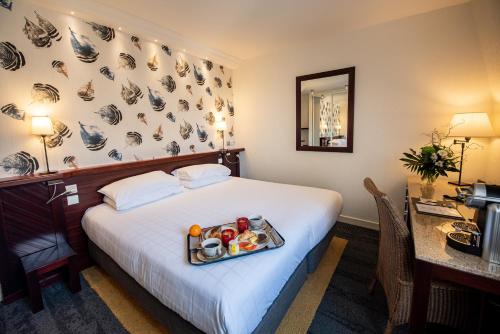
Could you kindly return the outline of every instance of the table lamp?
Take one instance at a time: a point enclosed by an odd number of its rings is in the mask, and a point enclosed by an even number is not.
[[[453,117],[450,123],[450,137],[462,137],[465,139],[455,139],[454,144],[461,144],[461,152],[458,181],[448,182],[451,184],[459,186],[467,186],[471,185],[462,182],[463,158],[465,145],[470,142],[471,138],[485,138],[494,136],[494,132],[487,113],[456,113]]]
[[[40,174],[48,174],[57,173],[54,171],[50,171],[49,166],[47,153],[46,142],[46,136],[52,135],[54,132],[53,125],[50,117],[46,116],[32,116],[32,125],[31,134],[41,136],[43,141],[46,165],[46,172]]]
[[[225,142],[224,133],[227,128],[227,126],[226,121],[224,117],[221,117],[220,119],[216,121],[215,126],[216,126],[216,130],[221,132],[222,136],[222,142],[223,146],[222,148],[222,152],[225,152]]]

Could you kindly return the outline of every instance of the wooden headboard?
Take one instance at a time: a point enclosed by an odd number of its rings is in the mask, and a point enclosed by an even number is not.
[[[62,180],[65,185],[76,184],[78,188],[79,204],[68,206],[64,195],[59,203],[63,208],[64,215],[62,223],[65,236],[68,242],[78,255],[78,262],[81,270],[91,265],[91,261],[88,254],[87,244],[88,240],[81,226],[81,220],[86,210],[91,207],[102,203],[102,195],[97,190],[110,183],[120,179],[156,170],[162,170],[168,173],[177,168],[195,164],[218,163],[222,156],[220,151],[201,153],[156,159],[130,162],[67,170],[55,174],[8,178],[0,181],[0,253],[9,249],[5,242],[10,237],[5,235],[5,226],[1,226],[8,214],[5,206],[8,201],[2,201],[2,193],[7,194],[11,190],[28,192],[37,183],[47,195],[48,191],[47,181]],[[245,149],[233,149],[227,151],[222,163],[232,170],[232,176],[239,176],[239,163],[238,154]],[[6,284],[1,276],[6,276],[16,280],[12,273],[0,273],[0,281],[2,285]],[[63,185],[58,185],[58,194],[64,190]],[[25,236],[32,239],[39,237],[35,235]],[[29,194],[25,199],[29,204]],[[32,233],[36,233],[37,229],[33,229]],[[29,222],[36,225],[37,221]],[[10,221],[11,225],[17,223]],[[19,217],[20,223],[23,218]],[[40,224],[45,223],[40,220]],[[229,163],[229,161],[238,163]]]

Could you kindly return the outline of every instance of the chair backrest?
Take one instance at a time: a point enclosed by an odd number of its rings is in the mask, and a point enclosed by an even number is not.
[[[391,199],[384,193],[379,190],[370,178],[364,178],[364,187],[374,196],[378,210],[380,235],[377,274],[381,284],[384,288],[389,305],[394,305],[398,292],[400,280],[410,282],[413,280],[412,273],[412,263],[410,255],[411,240],[408,228],[404,221],[402,214],[398,211]]]

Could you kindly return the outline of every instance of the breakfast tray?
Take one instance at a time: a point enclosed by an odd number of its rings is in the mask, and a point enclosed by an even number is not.
[[[266,246],[260,249],[251,251],[245,251],[241,249],[238,255],[230,255],[227,249],[225,255],[217,259],[203,261],[198,258],[198,252],[201,252],[201,243],[205,238],[206,232],[218,227],[227,226],[236,227],[236,223],[228,224],[218,225],[202,229],[202,234],[198,237],[191,237],[188,233],[187,238],[187,252],[188,260],[190,264],[199,266],[228,260],[258,253],[280,248],[285,244],[285,240],[273,226],[266,220],[265,221],[264,226],[257,230],[251,230],[253,231],[264,232],[269,237],[269,241]],[[225,248],[223,245],[222,248]]]

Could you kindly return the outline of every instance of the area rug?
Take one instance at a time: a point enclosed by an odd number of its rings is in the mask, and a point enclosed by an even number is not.
[[[328,249],[318,267],[316,271],[310,275],[299,292],[277,331],[277,333],[285,334],[294,333],[305,333],[309,327],[337,265],[347,244],[347,240],[334,237],[331,242]],[[92,267],[82,272],[83,276],[106,304],[127,331],[133,334],[139,334],[146,333],[150,334],[165,333],[169,333],[166,329],[145,313],[106,273],[97,267]]]

